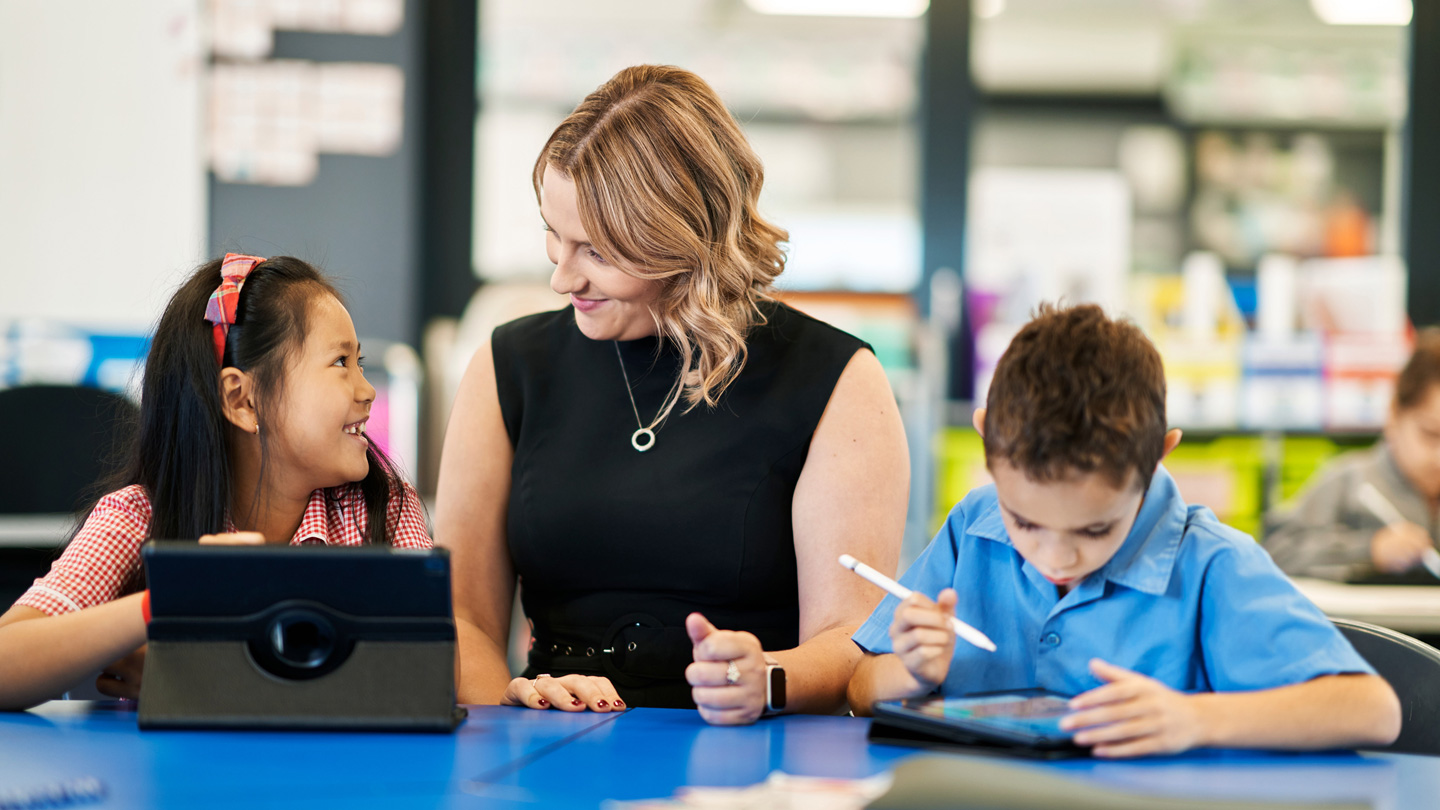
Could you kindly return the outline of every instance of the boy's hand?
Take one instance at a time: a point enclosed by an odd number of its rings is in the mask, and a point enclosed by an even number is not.
[[[894,652],[917,683],[916,695],[926,694],[943,683],[948,673],[955,647],[955,634],[949,621],[953,615],[958,596],[955,590],[947,588],[940,593],[938,604],[917,591],[902,602],[895,612],[889,632]]]
[[[1424,552],[1432,547],[1431,538],[1425,529],[1413,523],[1399,523],[1382,528],[1372,536],[1370,549],[1372,561],[1377,570],[1388,573],[1403,573],[1419,563]]]
[[[1093,754],[1103,757],[1127,757],[1184,751],[1202,744],[1203,737],[1202,718],[1192,697],[1176,691],[1153,679],[1097,659],[1091,659],[1091,672],[1108,683],[1073,698],[1069,703],[1074,713],[1061,720],[1061,727],[1066,730],[1083,729],[1073,737],[1077,745],[1094,746]]]

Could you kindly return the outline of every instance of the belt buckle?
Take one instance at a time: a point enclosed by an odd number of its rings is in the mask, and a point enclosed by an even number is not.
[[[602,668],[614,684],[630,687],[640,687],[648,684],[650,679],[631,675],[623,671],[626,655],[637,650],[639,645],[633,640],[624,640],[621,635],[630,627],[654,628],[658,629],[665,627],[655,616],[643,613],[631,613],[618,618],[607,630],[601,640],[600,657]]]

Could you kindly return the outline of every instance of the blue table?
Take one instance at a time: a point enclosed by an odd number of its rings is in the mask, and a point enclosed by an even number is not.
[[[96,777],[108,788],[109,800],[94,807],[227,807],[284,806],[365,808],[372,807],[434,806],[458,791],[457,784],[470,777],[483,779],[551,751],[593,727],[613,720],[614,716],[586,713],[541,712],[497,707],[472,707],[471,716],[454,735],[418,734],[295,732],[139,731],[133,705],[114,702],[55,701],[26,713],[0,715],[0,791],[33,788],[83,777]]]
[[[471,716],[455,735],[438,735],[167,731],[139,732],[133,710],[121,703],[52,702],[32,712],[0,715],[0,791],[29,788],[90,776],[107,785],[108,799],[95,807],[232,807],[355,808],[436,807],[474,808],[595,807],[603,800],[663,797],[683,785],[745,785],[763,780],[773,769],[811,776],[860,777],[878,773],[917,753],[914,749],[866,744],[867,721],[841,717],[783,717],[740,728],[710,727],[691,711],[644,709],[604,715],[472,706]],[[1055,763],[1007,762],[1124,789],[1198,797],[1348,801],[1363,800],[1382,810],[1440,807],[1440,758],[1388,755],[1201,752],[1184,756],[1120,762],[1077,760]]]

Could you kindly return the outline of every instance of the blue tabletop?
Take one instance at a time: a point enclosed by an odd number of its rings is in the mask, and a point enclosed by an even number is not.
[[[471,780],[465,787],[473,793],[486,786],[492,796],[505,795],[550,806],[591,807],[606,799],[638,799],[670,796],[680,786],[741,786],[763,781],[769,773],[778,769],[795,775],[855,778],[873,775],[891,767],[896,760],[916,754],[915,749],[867,744],[868,721],[850,717],[794,716],[768,719],[747,727],[708,726],[694,710],[634,709],[572,741],[550,755],[489,781]]]
[[[604,715],[472,706],[470,717],[454,735],[364,733],[139,731],[129,703],[54,702],[27,713],[0,714],[0,792],[33,789],[90,776],[104,783],[109,795],[94,807],[292,807],[296,808],[495,807],[596,807],[604,800],[666,797],[683,785],[738,786],[760,782],[775,769],[798,775],[858,778],[886,771],[917,750],[867,744],[868,721],[845,717],[796,716],[769,719],[745,728],[711,727],[693,711],[646,709]],[[1003,762],[1010,767],[1041,769],[1118,789],[1196,797],[1363,802],[1381,810],[1435,807],[1440,793],[1440,758],[1342,753],[1295,754],[1200,752],[1184,756],[1113,762],[1084,759],[1051,763]]]
[[[486,779],[558,747],[591,728],[612,720],[614,715],[533,711],[506,707],[478,706],[454,734],[283,732],[139,731],[133,704],[114,702],[56,701],[26,713],[0,714],[0,791],[29,790],[90,776],[105,784],[109,798],[95,807],[201,807],[249,806],[362,807],[434,806],[466,779]]]
[[[492,795],[530,801],[543,806],[594,807],[606,799],[666,798],[682,785],[720,786],[754,784],[775,769],[798,775],[858,778],[888,770],[904,758],[923,753],[913,748],[866,744],[869,721],[846,717],[796,716],[764,720],[750,727],[709,727],[694,711],[635,709],[492,782]],[[987,758],[1008,767],[1043,770],[1119,790],[1197,798],[1366,803],[1379,810],[1440,807],[1440,758],[1336,752],[1302,753],[1235,751],[1199,751],[1180,756],[1111,761],[1088,758],[1048,762]]]

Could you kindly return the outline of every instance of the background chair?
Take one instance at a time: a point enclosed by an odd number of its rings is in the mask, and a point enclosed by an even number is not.
[[[96,482],[108,471],[118,429],[134,422],[139,409],[122,395],[89,387],[42,385],[0,389],[0,460],[0,514],[71,513],[80,507]]]
[[[71,516],[94,494],[97,481],[109,472],[116,440],[137,421],[138,407],[122,395],[90,387],[61,385],[40,385],[0,389],[0,479],[0,521],[31,516]],[[12,537],[0,546],[0,612],[6,609],[34,580],[48,569],[65,539],[62,526],[74,525],[67,520],[53,522],[58,528],[36,531],[35,537]],[[83,679],[67,696],[78,699],[98,699],[104,697],[94,688],[93,675]]]
[[[1356,649],[1394,689],[1401,703],[1403,723],[1399,738],[1392,744],[1381,749],[1389,752],[1434,755],[1440,755],[1440,650],[1402,633],[1364,622],[1333,617],[1334,624]]]

